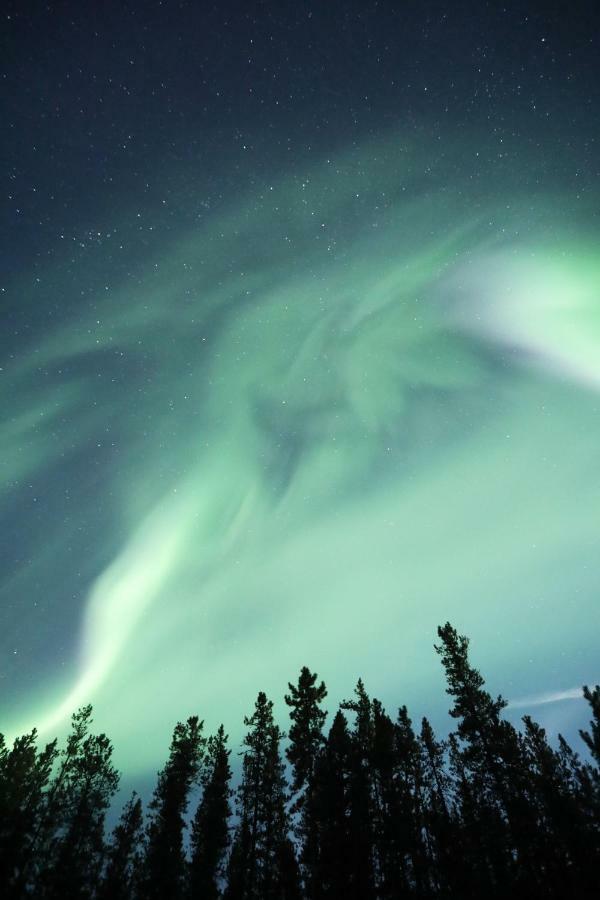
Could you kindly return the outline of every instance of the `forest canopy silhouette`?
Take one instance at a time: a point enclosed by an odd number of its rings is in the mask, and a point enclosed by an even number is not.
[[[483,676],[470,664],[467,640],[448,623],[438,629],[437,651],[444,667],[455,730],[440,740],[425,717],[416,727],[402,705],[394,719],[360,681],[327,724],[326,685],[305,666],[285,695],[291,721],[286,735],[275,721],[272,701],[259,691],[253,711],[244,720],[246,732],[241,749],[241,777],[234,787],[225,726],[208,736],[198,715],[176,724],[167,758],[146,809],[135,792],[126,803],[112,835],[105,834],[105,819],[120,784],[109,737],[92,732],[92,706],[75,711],[64,748],[55,740],[39,748],[36,730],[17,738],[10,748],[0,734],[0,896],[9,899],[32,897],[48,900],[218,900],[394,900],[404,898],[597,898],[600,861],[600,686],[582,689],[593,716],[588,730],[582,730],[583,758],[560,736],[553,747],[542,728],[526,715],[520,731],[503,717],[506,701],[487,692]]]

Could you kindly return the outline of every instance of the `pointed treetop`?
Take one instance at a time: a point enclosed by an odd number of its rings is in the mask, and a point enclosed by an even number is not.
[[[580,735],[588,748],[597,765],[600,765],[600,685],[596,685],[592,691],[587,685],[583,687],[583,696],[591,706],[593,717],[590,723],[590,731],[584,730],[580,730]]]

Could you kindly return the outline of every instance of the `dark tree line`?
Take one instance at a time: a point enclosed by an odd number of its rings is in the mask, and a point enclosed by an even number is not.
[[[506,702],[487,693],[482,675],[469,663],[468,640],[448,624],[438,629],[437,651],[444,667],[456,730],[445,739],[437,739],[426,717],[417,730],[403,705],[394,720],[359,680],[352,698],[343,702],[326,729],[326,685],[305,667],[285,698],[291,722],[287,738],[274,720],[272,703],[262,691],[245,723],[241,781],[233,792],[229,750],[223,725],[207,739],[197,716],[176,725],[166,763],[160,772],[146,815],[136,794],[128,801],[110,837],[105,836],[105,817],[119,784],[108,737],[92,734],[91,706],[76,712],[64,750],[54,741],[39,749],[35,731],[16,739],[10,749],[0,735],[0,897],[10,900],[32,897],[42,900],[351,900],[472,900],[528,897],[583,900],[600,897],[600,687],[582,689],[593,713],[589,731],[580,731],[590,759],[583,762],[562,737],[551,747],[543,729],[526,715],[520,731],[502,717]],[[188,808],[192,796],[200,796],[195,810]]]

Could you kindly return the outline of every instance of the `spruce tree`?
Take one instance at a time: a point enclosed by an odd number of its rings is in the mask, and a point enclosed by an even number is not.
[[[284,699],[290,710],[289,714],[292,722],[289,732],[290,743],[286,751],[287,760],[291,763],[293,776],[292,789],[295,795],[292,811],[299,814],[296,832],[300,841],[300,857],[305,896],[310,899],[315,895],[316,859],[318,838],[313,808],[314,772],[316,761],[324,743],[323,728],[327,714],[320,705],[328,694],[323,680],[317,685],[317,674],[303,666],[296,686],[288,684],[289,692]]]
[[[454,836],[455,842],[454,859],[457,864],[453,882],[459,886],[458,896],[474,900],[478,900],[482,897],[498,897],[494,870],[494,855],[490,848],[490,834],[487,827],[491,825],[491,833],[496,834],[497,817],[495,811],[480,803],[480,796],[473,783],[464,761],[464,755],[456,734],[451,733],[448,738],[449,773],[453,783],[452,800],[452,815],[455,826]]]
[[[158,781],[149,807],[150,819],[147,829],[147,848],[145,860],[143,895],[146,900],[176,900],[184,894],[186,866],[183,840],[186,814],[190,790],[197,781],[206,742],[202,735],[203,723],[194,715],[184,723],[178,723],[174,730],[168,760],[158,776]]]
[[[67,738],[66,747],[60,751],[56,751],[56,742],[52,745],[50,765],[53,769],[54,774],[43,797],[43,801],[26,851],[22,866],[16,878],[16,893],[19,897],[23,891],[32,889],[32,885],[38,885],[38,875],[47,877],[56,860],[57,847],[69,827],[69,814],[71,806],[71,793],[73,782],[77,780],[86,741],[89,735],[92,713],[91,704],[79,709],[71,718],[71,730]],[[41,886],[36,886],[35,890],[41,893]],[[54,772],[56,762],[59,766]]]
[[[125,805],[118,823],[113,830],[107,853],[107,861],[104,875],[98,894],[100,900],[132,900],[137,894],[141,872],[143,841],[143,816],[141,799],[134,792]]]
[[[247,818],[242,811],[235,833],[227,865],[225,889],[223,895],[224,900],[244,900],[253,895],[249,894],[250,882],[250,860],[252,848],[250,829]]]
[[[597,771],[600,767],[600,685],[596,685],[591,691],[588,686],[583,686],[583,696],[591,706],[593,718],[590,724],[590,731],[584,730],[580,730],[580,735],[587,747],[595,763]]]
[[[352,740],[349,732],[347,719],[339,710],[334,718],[323,749],[316,759],[314,775],[314,787],[311,802],[311,814],[314,820],[314,827],[318,836],[317,848],[315,888],[314,896],[320,900],[341,900],[350,896],[353,875],[352,846],[350,828],[350,785],[352,758]]]
[[[587,873],[590,859],[594,854],[594,841],[590,833],[584,807],[580,801],[579,780],[580,762],[563,737],[559,737],[559,747],[557,751],[549,745],[544,730],[527,715],[523,720],[525,727],[523,742],[529,769],[530,808],[535,815],[530,834],[531,869],[534,875],[532,889],[552,897],[559,897],[574,893],[581,897],[587,896],[590,883]]]
[[[49,846],[45,869],[40,875],[40,894],[53,900],[62,900],[66,897],[85,900],[94,896],[104,862],[104,823],[106,815],[118,786],[120,777],[112,762],[113,746],[105,734],[87,734],[91,721],[91,707],[85,707],[73,717],[74,727],[68,741],[64,767],[59,772],[55,802],[60,794],[60,804],[53,807],[60,815],[54,823],[54,833]]]
[[[582,786],[585,774],[577,758],[563,739],[559,737],[559,750],[549,748],[542,729],[526,717],[524,736],[500,716],[506,702],[500,696],[495,700],[485,691],[483,677],[469,664],[468,642],[448,624],[437,630],[443,645],[436,648],[442,657],[448,680],[448,692],[455,700],[451,715],[459,719],[458,734],[463,743],[453,745],[453,764],[457,770],[459,757],[466,774],[458,788],[463,801],[462,814],[463,833],[468,836],[473,854],[487,863],[490,885],[480,884],[483,889],[502,895],[511,892],[553,897],[576,889],[584,897],[586,858],[592,850],[582,811]],[[467,804],[466,782],[470,798]]]
[[[429,869],[426,845],[424,841],[424,827],[423,775],[421,767],[421,749],[415,734],[406,706],[399,707],[395,728],[395,741],[399,811],[397,815],[397,827],[402,836],[400,844],[401,853],[406,862],[414,895],[419,898],[429,895]]]
[[[355,715],[351,736],[350,776],[349,780],[351,861],[350,870],[351,875],[349,896],[358,900],[370,900],[374,895],[375,882],[374,859],[373,812],[373,792],[371,760],[374,727],[372,705],[360,677],[354,692],[354,699],[341,703],[341,709],[352,711]]]
[[[430,878],[435,892],[443,897],[462,896],[465,882],[464,871],[464,859],[459,850],[459,835],[452,812],[452,782],[445,763],[447,748],[447,742],[437,740],[428,719],[423,717],[419,739],[421,759],[424,840],[427,846],[430,870]]]
[[[191,841],[190,884],[189,897],[201,900],[216,900],[219,895],[219,881],[223,873],[222,866],[229,842],[229,834],[228,821],[231,814],[230,799],[231,793],[229,785],[231,777],[231,769],[229,763],[230,752],[227,748],[227,736],[221,724],[216,734],[208,739],[206,750],[206,756],[201,778],[203,793],[193,820]]]
[[[230,876],[235,882],[231,889],[239,892],[233,896],[249,900],[282,900],[285,882],[289,877],[289,835],[290,825],[286,810],[286,785],[283,763],[279,747],[283,735],[273,718],[273,705],[263,692],[259,692],[252,715],[243,720],[248,729],[244,741],[242,779],[237,796],[238,813],[240,818],[233,849],[235,868],[229,867]]]
[[[591,691],[586,685],[583,689],[583,695],[590,705],[592,709],[593,718],[590,723],[590,731],[582,729],[580,735],[592,759],[579,765],[577,773],[577,790],[579,801],[587,822],[587,830],[594,845],[594,851],[588,856],[588,869],[598,871],[600,867],[600,686],[596,685]]]
[[[527,776],[518,735],[513,726],[500,716],[507,702],[500,696],[495,699],[484,689],[485,681],[479,672],[470,664],[468,652],[469,640],[458,634],[449,623],[437,629],[442,644],[435,647],[442,660],[447,680],[447,692],[455,701],[449,715],[458,720],[457,734],[462,742],[461,748],[455,747],[455,753],[460,752],[474,801],[473,811],[480,819],[479,831],[487,840],[485,854],[491,868],[493,884],[498,892],[506,892],[520,878],[520,870],[525,863],[529,839],[524,788]]]
[[[56,740],[48,744],[40,753],[37,749],[37,733],[35,729],[31,733],[15,739],[11,749],[6,746],[4,737],[0,734],[0,895],[7,898],[19,897],[25,888],[22,877],[25,866],[33,851],[35,838],[40,832],[41,821],[44,816],[47,790],[53,766],[58,755]]]
[[[310,783],[316,757],[324,742],[323,727],[327,714],[320,705],[328,694],[323,680],[317,685],[317,673],[311,673],[307,667],[302,667],[297,686],[287,683],[290,693],[285,695],[285,702],[290,708],[289,716],[292,722],[289,732],[290,743],[285,753],[292,766],[293,774],[292,790],[297,793],[307,789]]]
[[[378,899],[391,900],[397,896],[409,894],[410,886],[408,863],[405,852],[406,842],[405,837],[411,826],[405,820],[411,811],[402,805],[402,792],[400,783],[395,725],[378,700],[373,699],[373,735],[370,759],[373,793],[373,835],[375,876]]]

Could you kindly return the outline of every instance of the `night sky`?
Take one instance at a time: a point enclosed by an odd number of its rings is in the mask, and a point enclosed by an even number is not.
[[[118,763],[133,777],[157,770],[175,720],[197,712],[212,730],[223,719],[235,744],[259,689],[280,702],[287,682],[306,664],[327,681],[332,704],[350,693],[358,675],[392,709],[401,702],[445,729],[442,670],[432,648],[436,626],[448,619],[473,639],[473,661],[515,707],[570,735],[587,719],[577,688],[600,678],[600,14],[596,0],[585,3],[277,2],[145,2],[11,4],[2,12],[0,370],[0,729],[10,736],[37,725],[45,739],[62,732],[75,707],[92,701],[97,723],[116,741]]]

